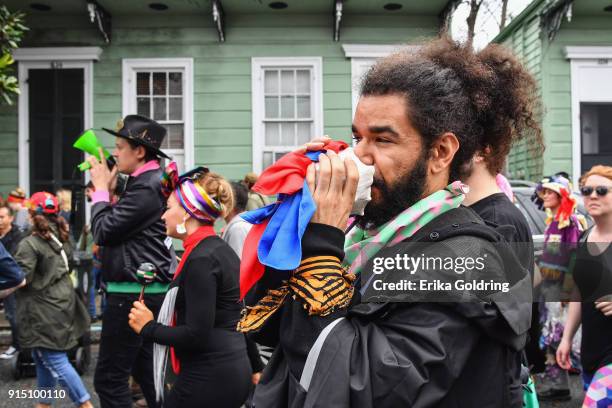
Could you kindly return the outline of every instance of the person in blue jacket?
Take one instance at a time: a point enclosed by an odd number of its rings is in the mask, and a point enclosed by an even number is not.
[[[17,289],[25,284],[25,276],[17,264],[3,245],[0,242],[0,298],[4,298]]]

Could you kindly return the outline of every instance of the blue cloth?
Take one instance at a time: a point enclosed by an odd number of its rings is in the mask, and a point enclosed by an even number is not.
[[[24,280],[25,276],[18,265],[11,256],[4,246],[0,242],[0,290],[10,289],[19,285]]]
[[[264,265],[281,270],[291,270],[297,268],[300,264],[302,252],[301,247],[301,240],[305,230],[316,209],[315,204],[306,181],[304,181],[303,189],[291,195],[279,195],[277,203],[242,214],[243,219],[253,224],[259,224],[269,218],[269,222],[260,240],[257,251],[259,261]]]
[[[84,385],[81,379],[76,371],[69,361],[65,351],[58,351],[41,348],[34,348],[32,351],[32,356],[36,366],[37,380],[38,389],[47,391],[44,393],[53,395],[52,391],[56,386],[58,382],[66,391],[72,402],[78,406],[91,399],[90,395]],[[43,398],[38,401],[43,404],[51,405],[53,402],[53,398]]]
[[[298,267],[302,258],[301,240],[307,226],[316,210],[316,206],[305,179],[302,189],[291,195],[279,194],[276,203],[239,215],[251,224],[259,224],[270,218],[269,222],[259,242],[257,252],[259,261],[264,265],[281,270],[291,270]],[[319,155],[326,152],[322,151],[310,151],[304,154],[314,162],[318,162]]]

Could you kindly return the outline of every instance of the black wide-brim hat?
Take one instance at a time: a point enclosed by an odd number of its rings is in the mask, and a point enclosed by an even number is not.
[[[117,130],[115,131],[105,128],[101,128],[105,131],[117,137],[121,137],[143,146],[160,156],[168,159],[172,159],[159,148],[165,137],[167,132],[165,128],[155,121],[146,117],[138,115],[129,115],[117,123]]]

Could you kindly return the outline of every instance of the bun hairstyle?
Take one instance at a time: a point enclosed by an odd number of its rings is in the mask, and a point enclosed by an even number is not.
[[[210,197],[214,198],[222,207],[221,216],[224,217],[231,212],[234,206],[234,197],[231,185],[227,180],[217,173],[212,172],[208,172],[203,174],[197,181],[204,189]]]
[[[541,131],[538,124],[539,114],[539,102],[535,80],[512,53],[498,45],[490,45],[476,53],[470,46],[458,43],[447,37],[443,37],[424,44],[417,53],[399,52],[382,59],[372,67],[363,80],[361,90],[362,96],[402,95],[407,103],[407,116],[423,138],[424,148],[429,150],[437,138],[448,131],[455,134],[461,144],[452,162],[449,177],[450,181],[466,178],[469,174],[471,160],[476,152],[481,152],[491,173],[497,173],[502,170],[507,156],[514,142],[532,135],[539,150],[543,150]]]

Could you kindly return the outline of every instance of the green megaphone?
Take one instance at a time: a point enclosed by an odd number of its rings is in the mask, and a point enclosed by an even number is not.
[[[75,142],[72,146],[82,151],[94,156],[100,161],[99,150],[102,146],[98,140],[92,128],[84,132]],[[106,149],[103,149],[103,153],[107,161],[109,168],[112,168],[115,164],[114,158],[111,155]],[[81,171],[85,171],[91,168],[91,164],[87,160],[78,165],[78,169]]]

